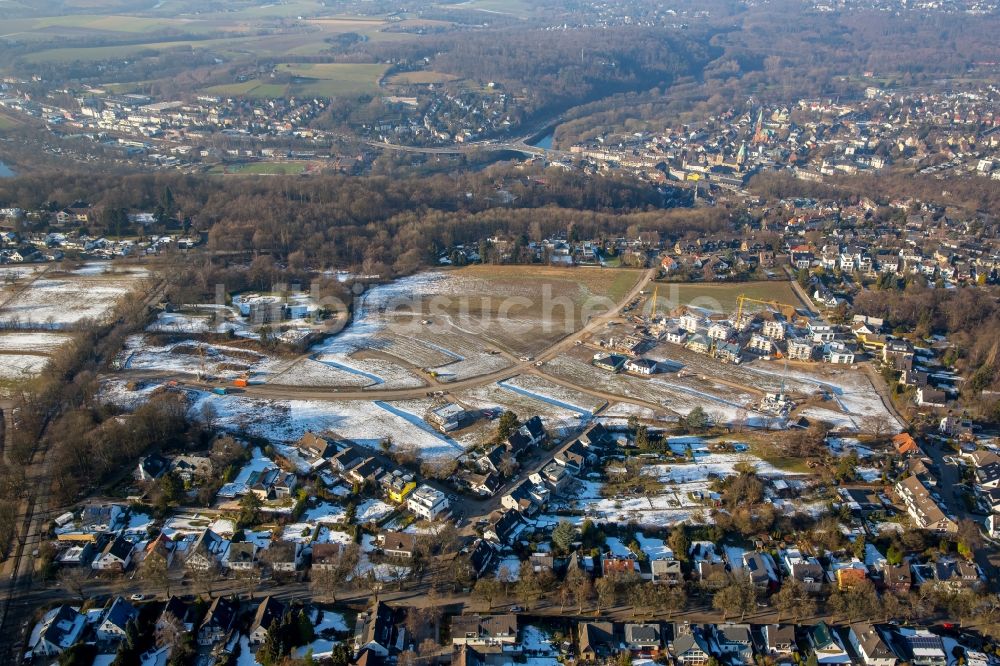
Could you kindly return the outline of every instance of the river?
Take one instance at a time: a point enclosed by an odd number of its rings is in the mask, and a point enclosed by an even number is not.
[[[531,144],[534,147],[540,148],[546,150],[551,150],[553,142],[554,136],[554,132],[550,132],[542,137],[537,141]]]

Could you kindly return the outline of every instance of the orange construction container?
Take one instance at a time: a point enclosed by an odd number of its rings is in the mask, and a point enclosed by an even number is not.
[[[245,378],[238,378],[233,381],[234,386],[239,387],[247,387],[248,385],[248,380]]]

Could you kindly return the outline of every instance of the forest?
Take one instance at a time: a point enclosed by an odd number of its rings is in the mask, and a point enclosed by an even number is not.
[[[614,237],[633,227],[679,236],[691,231],[709,233],[733,228],[728,210],[669,208],[664,193],[627,177],[592,178],[557,170],[515,170],[499,167],[482,172],[404,179],[382,177],[244,178],[208,179],[176,174],[93,177],[51,174],[0,181],[0,205],[57,210],[76,201],[87,201],[100,211],[91,231],[102,235],[138,231],[118,226],[124,211],[157,211],[165,218],[179,217],[188,233],[204,235],[208,250],[217,253],[267,254],[293,271],[312,269],[358,269],[387,277],[408,273],[435,262],[441,254],[460,244],[473,244],[493,235],[545,237],[573,233],[582,238]]]

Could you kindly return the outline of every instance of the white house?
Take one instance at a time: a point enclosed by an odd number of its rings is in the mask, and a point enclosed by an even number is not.
[[[415,489],[406,500],[407,507],[412,513],[425,520],[432,521],[449,509],[449,501],[444,493],[428,485],[424,484]]]
[[[132,558],[133,544],[119,536],[109,542],[99,556],[94,559],[90,566],[95,570],[108,571],[123,571],[130,565]]]
[[[101,617],[100,621],[95,631],[98,640],[106,642],[119,641],[125,639],[128,622],[138,615],[138,611],[122,597],[116,597],[112,603]]]

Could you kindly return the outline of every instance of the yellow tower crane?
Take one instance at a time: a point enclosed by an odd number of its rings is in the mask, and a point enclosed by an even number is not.
[[[658,294],[658,285],[655,285],[654,292],[652,298],[652,306],[649,321],[652,322],[655,318],[657,306]]]

